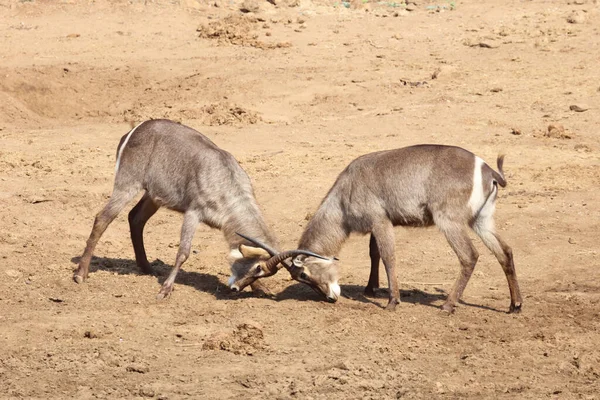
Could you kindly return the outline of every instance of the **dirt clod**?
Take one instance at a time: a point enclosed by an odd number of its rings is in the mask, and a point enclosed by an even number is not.
[[[556,124],[552,124],[548,125],[547,131],[545,132],[544,136],[552,138],[563,139],[571,139],[573,135],[565,129],[563,125],[559,123],[554,123]]]
[[[149,387],[141,387],[139,391],[139,395],[146,398],[152,398],[156,396],[155,390]]]
[[[511,128],[511,134],[514,135],[518,136],[522,135],[522,131],[519,129],[515,128]]]
[[[98,338],[99,336],[99,334],[95,331],[89,330],[84,332],[84,337],[87,338],[91,339]]]
[[[238,125],[255,124],[263,120],[258,113],[245,109],[239,106],[228,103],[215,103],[203,107],[202,110],[204,123],[208,125]]]
[[[258,18],[247,14],[232,14],[224,18],[198,26],[197,30],[201,38],[217,40],[217,43],[221,45],[234,45],[252,47],[263,49],[273,49],[290,47],[292,43],[286,42],[265,42],[258,40],[258,33],[254,31],[258,29],[261,22]]]
[[[128,372],[132,372],[142,374],[148,373],[150,370],[148,366],[140,364],[131,364],[126,367],[126,371]]]
[[[246,13],[256,13],[260,11],[260,6],[257,0],[244,0],[240,6],[240,11]]]
[[[203,343],[203,350],[221,350],[231,352],[235,354],[240,354],[251,355],[265,347],[264,340],[264,335],[261,326],[253,322],[247,322],[238,325],[232,333],[219,332],[211,336]]]

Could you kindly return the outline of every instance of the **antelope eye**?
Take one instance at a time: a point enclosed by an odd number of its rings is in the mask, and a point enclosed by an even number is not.
[[[308,275],[304,272],[302,272],[299,277],[300,279],[304,280],[308,280]]]
[[[257,271],[255,272],[261,272],[262,270],[260,265],[258,265],[255,270]]]

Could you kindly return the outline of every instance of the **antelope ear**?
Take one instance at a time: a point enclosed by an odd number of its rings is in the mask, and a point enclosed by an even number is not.
[[[270,254],[265,250],[261,248],[257,247],[249,246],[242,244],[238,247],[240,252],[244,258],[254,258],[258,257],[265,258],[270,258]]]
[[[292,261],[293,265],[296,267],[302,267],[304,263],[304,257],[300,256],[299,257],[295,257]]]

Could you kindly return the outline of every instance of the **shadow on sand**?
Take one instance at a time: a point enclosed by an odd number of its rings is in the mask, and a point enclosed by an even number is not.
[[[261,293],[257,293],[247,290],[240,293],[234,293],[214,275],[193,271],[189,272],[181,269],[177,276],[176,285],[186,285],[202,292],[211,294],[218,300],[240,299],[254,297],[268,297],[276,301],[294,300],[299,301],[312,301],[317,302],[324,301],[323,297],[304,284],[298,283],[291,284],[275,296],[269,296]],[[120,275],[144,275],[137,266],[135,260],[127,259],[99,257],[94,256],[90,264],[90,274],[98,270],[111,272]],[[400,290],[401,302],[423,305],[436,308],[447,298],[447,291],[434,286],[435,294],[416,289]],[[387,302],[380,302],[363,294],[364,286],[356,285],[341,285],[342,296],[348,299],[364,303],[368,303],[384,309]],[[162,285],[173,267],[165,263],[159,258],[150,263],[153,271],[152,276],[156,277],[158,284]],[[506,312],[494,308],[465,302],[461,300],[460,304],[496,312]],[[388,290],[383,288],[376,290],[376,299],[388,299]],[[81,256],[70,258],[74,264],[78,264]]]

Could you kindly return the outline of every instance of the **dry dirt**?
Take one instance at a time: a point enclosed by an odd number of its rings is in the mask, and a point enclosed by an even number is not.
[[[600,56],[600,4],[595,0],[506,0],[404,3],[399,2],[300,0],[250,1],[76,1],[0,0],[0,398],[71,398],[418,399],[445,398],[594,399],[600,397],[600,204],[599,198]],[[311,289],[294,283],[283,272],[265,282],[278,295],[274,298],[228,292],[225,242],[219,232],[200,227],[171,299],[159,303],[154,297],[174,261],[182,216],[161,210],[146,227],[146,246],[157,275],[140,275],[135,267],[126,213],[118,217],[99,243],[88,282],[78,286],[70,279],[96,214],[111,193],[116,146],[132,121],[168,117],[198,129],[236,157],[251,176],[265,217],[284,247],[293,247],[311,214],[345,165],[360,154],[418,143],[443,143],[467,147],[493,164],[497,153],[504,150],[509,187],[501,191],[497,212],[497,228],[513,247],[525,304],[521,315],[508,315],[509,292],[500,266],[478,240],[481,258],[456,314],[447,317],[438,310],[458,271],[458,261],[436,229],[397,229],[397,260],[403,300],[396,312],[385,312],[385,289],[374,301],[361,295],[369,273],[368,237],[352,237],[340,253],[343,297],[336,305],[323,303]]]

